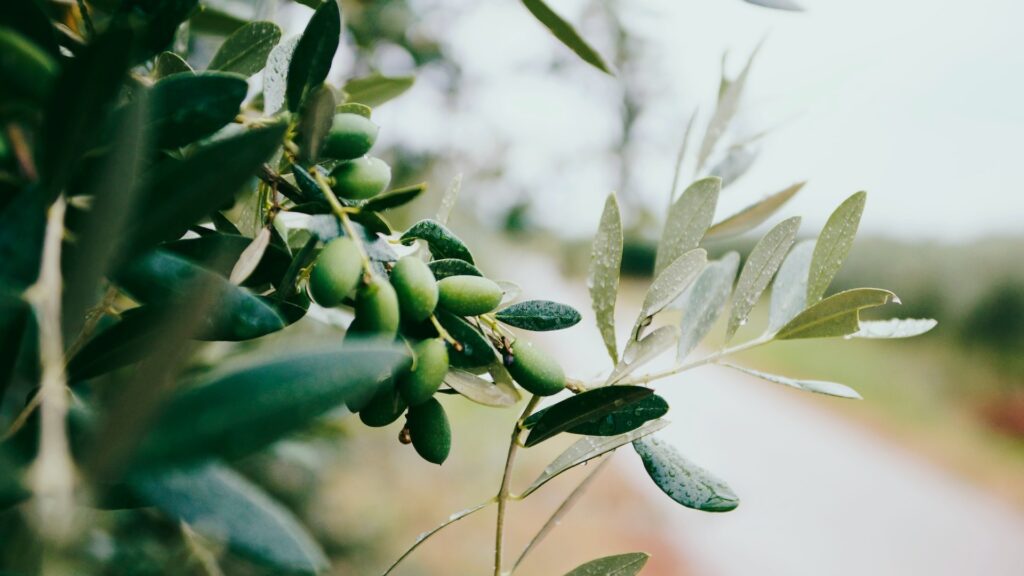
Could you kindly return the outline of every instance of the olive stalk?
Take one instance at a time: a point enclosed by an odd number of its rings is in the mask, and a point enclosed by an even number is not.
[[[330,205],[332,210],[341,223],[346,233],[355,243],[360,255],[365,274],[367,278],[371,277],[373,273],[371,262],[364,246],[361,238],[357,235],[348,215],[349,211],[345,209],[337,198],[324,177],[318,170],[314,170],[313,175],[322,192]]]
[[[519,439],[523,430],[523,423],[531,414],[539,402],[541,396],[533,395],[527,404],[519,418],[514,425],[499,492],[496,497],[498,506],[496,523],[494,576],[502,576],[504,526],[506,507],[509,499],[511,486],[511,475],[516,455],[520,446]]]
[[[429,317],[432,324],[440,337],[457,351],[461,352],[463,348],[462,344],[455,340],[439,321],[436,317],[436,315],[432,313]]]
[[[637,385],[644,385],[656,380],[679,374],[688,370],[709,364],[716,363],[728,356],[766,344],[772,341],[772,335],[766,335],[732,347],[725,348],[694,361],[681,364],[669,369],[619,381],[617,384],[622,385],[630,384]]]

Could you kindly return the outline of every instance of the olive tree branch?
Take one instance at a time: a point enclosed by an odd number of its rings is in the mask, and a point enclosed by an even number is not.
[[[718,362],[728,356],[766,344],[772,341],[772,335],[766,335],[732,347],[725,348],[694,361],[678,365],[672,368],[636,377],[626,378],[618,382],[619,385],[629,384],[640,385],[647,384],[653,381],[676,375],[694,368]]]
[[[519,438],[523,429],[523,423],[530,415],[536,407],[540,400],[540,396],[533,395],[527,404],[519,418],[514,425],[500,488],[496,497],[498,508],[496,522],[494,576],[502,576],[502,567],[505,513],[511,486],[511,475],[515,459],[519,446]]]

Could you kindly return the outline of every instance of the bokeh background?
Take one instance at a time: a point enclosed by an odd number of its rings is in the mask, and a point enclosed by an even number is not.
[[[695,127],[680,183],[714,172],[732,179],[722,196],[719,218],[797,181],[809,183],[777,216],[803,215],[802,236],[814,237],[835,205],[859,189],[870,191],[859,239],[837,285],[891,287],[905,304],[885,314],[939,319],[936,331],[908,342],[834,341],[772,345],[742,357],[748,365],[785,374],[841,381],[861,391],[864,402],[812,398],[708,367],[658,385],[674,407],[666,438],[732,483],[744,503],[730,515],[712,516],[677,507],[646,480],[636,456],[624,449],[519,574],[557,575],[591,557],[640,549],[654,555],[645,575],[1024,574],[1024,182],[1016,156],[1024,123],[1022,3],[1005,0],[960,3],[804,0],[804,13],[769,10],[737,0],[550,0],[616,67],[616,76],[604,75],[578,61],[517,3],[458,0],[354,0],[342,2],[349,36],[332,72],[335,81],[375,71],[418,78],[408,94],[375,110],[383,156],[396,166],[396,185],[427,180],[433,191],[400,216],[408,222],[434,212],[439,194],[459,174],[463,185],[453,227],[476,246],[486,274],[521,282],[527,296],[562,300],[588,312],[584,278],[590,241],[606,194],[616,190],[623,202],[628,244],[620,311],[627,326],[643,295],[670,192],[675,159],[691,117]],[[273,491],[304,512],[330,547],[337,574],[377,574],[422,531],[493,494],[499,481],[505,435],[517,411],[483,411],[449,398],[454,430],[453,456],[443,468],[429,467],[396,441],[399,425],[370,431],[349,420],[325,426],[315,444],[282,443],[271,458],[248,463]],[[490,570],[493,518],[488,512],[454,526],[418,551],[397,574],[480,574]],[[756,51],[727,147],[698,171],[693,155],[725,78],[735,79]],[[579,327],[545,338],[575,376],[588,377],[608,369],[591,315]],[[511,549],[521,547],[578,479],[570,474],[510,510]],[[313,11],[297,3],[213,2],[225,11],[274,19],[297,35]],[[554,441],[548,451],[528,455],[516,480],[527,483],[561,447]],[[758,232],[709,249],[748,251]],[[192,57],[200,63],[216,46],[199,36]]]

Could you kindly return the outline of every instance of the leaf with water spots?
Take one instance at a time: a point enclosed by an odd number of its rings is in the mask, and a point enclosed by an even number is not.
[[[661,326],[638,341],[632,340],[628,342],[622,358],[610,375],[607,382],[609,385],[617,383],[676,344],[679,336],[679,330],[674,326]]]
[[[655,267],[655,277],[682,254],[697,247],[712,223],[722,183],[721,178],[709,177],[697,181],[690,185],[672,205],[669,212],[657,251]]]
[[[295,36],[281,42],[271,50],[266,63],[263,75],[264,112],[269,115],[277,113],[284,106],[287,83],[287,75],[290,61],[301,36]]]
[[[836,274],[841,267],[852,246],[866,202],[866,192],[858,192],[848,198],[831,215],[818,238],[813,257],[808,280],[807,293],[807,304],[814,304],[821,300]]]
[[[774,333],[806,308],[807,281],[815,244],[815,240],[807,240],[798,243],[793,247],[782,264],[776,276],[772,289],[768,333]]]
[[[646,294],[639,315],[632,331],[631,340],[638,340],[655,315],[662,311],[682,294],[697,277],[706,265],[707,261],[707,254],[705,250],[697,248],[690,251],[680,256],[660,274],[653,281]]]
[[[723,311],[732,292],[739,266],[740,258],[738,253],[730,252],[719,260],[709,263],[698,278],[677,301],[677,305],[682,312],[680,324],[680,334],[677,349],[677,362],[682,362],[703,340],[711,330]]]
[[[887,290],[871,288],[859,288],[838,293],[823,300],[803,311],[787,324],[774,337],[779,340],[792,339],[819,338],[849,336],[856,334],[860,329],[859,313],[863,309],[881,306],[890,302],[900,303],[895,294]]]
[[[706,470],[682,456],[677,449],[657,438],[651,437],[634,441],[633,446],[641,458],[650,477],[663,492],[678,503],[686,507],[709,512],[727,512],[735,509],[739,504],[739,499],[729,486]]]
[[[208,69],[237,73],[248,77],[263,69],[271,52],[278,45],[282,34],[281,30],[275,23],[259,21],[249,23],[235,31],[224,42],[218,50],[209,64]]]
[[[652,389],[640,386],[606,386],[586,391],[561,401],[547,408],[536,420],[524,444],[527,447],[531,447],[575,426],[598,421],[605,416],[620,409],[629,407],[654,393]]]
[[[617,198],[614,193],[607,197],[597,233],[592,244],[590,269],[587,282],[598,327],[609,355],[614,363],[618,363],[618,350],[616,341],[614,316],[619,284],[623,247],[623,231]]]
[[[891,319],[878,321],[861,321],[859,330],[853,334],[853,338],[872,339],[891,339],[915,337],[929,332],[937,325],[937,321],[933,319]]]
[[[752,250],[740,275],[734,295],[726,336],[727,341],[735,334],[739,327],[745,324],[750,313],[769,284],[795,240],[800,223],[800,217],[793,217],[778,224],[764,236]]]
[[[564,576],[634,576],[639,573],[650,558],[649,554],[637,552],[604,557],[585,563],[569,572]]]
[[[722,362],[723,365],[770,382],[810,392],[849,399],[862,399],[859,393],[847,386],[838,383],[825,381],[796,379],[755,370],[738,365]]]
[[[755,228],[763,223],[774,214],[797,193],[801,190],[806,182],[800,182],[790,186],[783,190],[769,196],[714,225],[707,232],[706,238],[718,238],[739,235]]]

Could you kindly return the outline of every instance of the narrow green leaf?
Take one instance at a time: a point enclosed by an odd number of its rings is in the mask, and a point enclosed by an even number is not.
[[[881,306],[890,302],[900,303],[895,294],[886,290],[870,288],[859,288],[838,293],[823,300],[803,311],[781,329],[774,337],[779,340],[809,338],[821,338],[847,336],[855,334],[860,330],[859,313],[862,309]]]
[[[139,497],[175,520],[185,522],[198,532],[209,538],[225,543],[233,551],[252,560],[288,573],[316,574],[327,568],[328,562],[323,551],[291,512],[241,475],[223,464],[211,463],[196,468],[169,471],[165,473],[138,478],[132,482],[132,487]]]
[[[696,279],[707,263],[707,255],[705,249],[694,249],[680,256],[659,275],[655,279],[649,288],[646,295],[632,333],[631,340],[637,340],[641,336],[643,329],[649,325],[653,317],[678,298],[690,285]]]
[[[248,77],[263,69],[271,52],[281,39],[282,31],[277,25],[271,22],[258,21],[248,23],[237,30],[228,37],[220,47],[209,64],[208,69],[236,73]]]
[[[290,63],[301,36],[294,36],[280,42],[269,54],[263,74],[263,89],[264,113],[268,115],[277,114],[285,105],[288,80],[288,71]]]
[[[462,348],[458,351],[449,344],[449,355],[451,366],[461,368],[472,368],[486,366],[494,362],[497,358],[496,352],[483,334],[465,320],[444,310],[436,310],[437,319]]]
[[[422,240],[426,242],[434,259],[456,258],[474,264],[473,257],[465,243],[446,227],[438,222],[430,219],[426,219],[418,222],[411,227],[399,238],[404,245],[410,245],[417,240]]]
[[[495,503],[493,498],[474,506],[452,514],[446,518],[444,522],[433,528],[420,534],[414,543],[386,569],[382,576],[387,576],[393,572],[395,568],[423,543],[446,527],[481,510],[482,510]]]
[[[288,68],[286,93],[288,109],[293,112],[299,110],[301,104],[306,95],[321,85],[327,77],[340,41],[341,17],[338,0],[328,0],[317,9],[308,24],[295,48]]]
[[[166,327],[170,314],[168,308],[143,306],[124,311],[120,320],[97,334],[83,346],[80,350],[70,361],[67,368],[69,381],[72,385],[139,361],[151,354]]]
[[[807,289],[807,304],[814,304],[821,300],[849,252],[852,246],[866,202],[866,192],[858,192],[848,198],[833,212],[818,238],[810,270]]]
[[[412,201],[427,190],[427,183],[420,183],[414,185],[398,188],[379,195],[367,201],[361,206],[361,210],[374,212],[387,210],[404,205]]]
[[[580,313],[570,306],[556,302],[541,300],[531,300],[514,304],[499,310],[495,315],[496,319],[508,325],[527,330],[536,331],[546,331],[566,329],[575,325],[581,320]]]
[[[161,80],[153,86],[151,98],[151,128],[159,148],[173,148],[185,145],[212,134],[235,119],[249,87],[243,77],[234,74],[214,73],[197,74],[177,74]]]
[[[676,448],[656,438],[652,437],[634,441],[633,446],[641,458],[650,477],[663,492],[678,503],[686,507],[708,512],[727,512],[735,509],[739,504],[739,499],[729,486],[706,470],[683,457]]]
[[[627,345],[622,358],[613,370],[605,384],[609,385],[617,383],[664,352],[678,344],[679,330],[674,326],[662,326],[638,340],[630,340]]]
[[[699,111],[695,109],[685,127],[682,140],[679,147],[675,161],[673,171],[673,176],[670,190],[668,207],[671,208],[675,200],[676,191],[678,188],[683,166],[689,146],[690,138]]]
[[[738,235],[753,229],[765,222],[798,192],[803,188],[806,182],[799,182],[781,191],[771,195],[714,225],[707,232],[707,238],[719,238]]]
[[[768,329],[768,333],[774,333],[806,308],[807,281],[815,244],[815,240],[806,240],[795,244],[783,262],[777,274],[772,287]]]
[[[443,258],[439,260],[433,260],[427,265],[434,274],[434,279],[438,280],[452,276],[483,276],[483,273],[470,263],[456,258]]]
[[[236,264],[253,240],[238,234],[224,233],[177,240],[161,244],[161,249],[183,257],[197,265],[208,269],[227,278]],[[291,264],[291,258],[287,252],[279,246],[268,242],[256,268],[243,284],[253,286],[279,283]]]
[[[176,74],[195,74],[193,68],[180,56],[173,52],[165,51],[158,55],[155,61],[153,73],[154,80],[160,80]]]
[[[750,313],[771,281],[793,244],[800,225],[800,217],[793,217],[778,224],[761,239],[751,252],[741,273],[732,300],[732,306],[725,340],[730,340],[739,327],[745,324]]]
[[[465,371],[453,369],[445,377],[444,382],[461,395],[478,404],[494,407],[507,407],[515,405],[520,399],[514,388],[502,386]]]
[[[568,572],[565,576],[634,576],[639,573],[647,562],[650,556],[645,553],[629,553],[619,555],[609,556],[590,561]]]
[[[699,276],[678,301],[678,305],[682,313],[680,324],[680,332],[677,350],[677,362],[682,362],[707,336],[722,313],[731,295],[739,266],[739,253],[731,252],[719,260],[709,263]]]
[[[937,325],[937,321],[933,319],[892,319],[880,321],[860,321],[860,328],[852,337],[866,339],[891,339],[915,337],[929,332]]]
[[[688,187],[670,209],[657,251],[655,269],[655,277],[659,274],[670,264],[683,254],[697,247],[713,220],[723,180],[714,176],[696,181]]]
[[[751,4],[773,9],[779,10],[800,12],[805,10],[802,6],[791,0],[743,0],[746,2]]]
[[[616,339],[614,314],[618,292],[623,249],[623,231],[617,198],[614,193],[608,196],[604,207],[599,226],[592,245],[591,260],[587,282],[598,327],[609,355],[614,363],[618,364],[618,349]]]
[[[343,90],[346,95],[346,103],[357,103],[373,108],[378,107],[402,94],[412,87],[415,81],[415,77],[409,76],[387,77],[376,73],[368,77],[351,79],[345,83]]]
[[[578,425],[599,420],[610,413],[634,404],[653,393],[652,389],[640,386],[607,386],[593,389],[568,398],[549,407],[534,425],[524,444],[527,448],[536,445]]]
[[[847,386],[833,382],[810,380],[802,380],[766,373],[723,361],[722,365],[740,371],[767,381],[814,393],[850,399],[862,399],[859,393]]]
[[[722,178],[722,188],[726,188],[737,181],[750,170],[758,157],[758,150],[751,146],[733,145],[728,150],[726,156],[711,169],[709,173],[710,176]]]
[[[409,360],[401,348],[379,343],[350,343],[263,354],[239,365],[229,365],[206,377],[197,385],[183,390],[170,399],[151,431],[145,436],[133,461],[136,468],[166,468],[217,457],[240,458],[313,423],[314,419],[352,398],[373,393],[381,378]]]
[[[271,229],[267,227],[260,230],[257,235],[242,252],[232,268],[229,275],[229,281],[233,284],[240,285],[252,275],[257,268],[270,244],[271,238]]]
[[[336,102],[333,89],[328,84],[323,84],[317,89],[311,92],[303,104],[299,119],[297,143],[299,147],[300,157],[303,162],[310,164],[317,162],[322,145],[331,129],[334,115]]]
[[[564,431],[571,434],[591,436],[614,436],[626,433],[638,428],[647,422],[660,418],[668,412],[669,406],[665,399],[655,394],[651,394],[634,403],[623,406],[597,419],[581,423]],[[545,408],[536,412],[524,421],[523,426],[528,429],[533,427],[547,412],[551,408]]]
[[[760,48],[760,44],[752,52],[746,64],[740,74],[734,81],[728,82],[724,80],[724,70],[723,74],[723,81],[726,87],[719,99],[714,113],[708,124],[698,155],[697,172],[700,173],[721,137],[727,130],[739,107],[740,100],[753,63]]]
[[[557,39],[574,52],[583,60],[599,70],[608,74],[612,74],[611,70],[599,53],[588,44],[571,25],[550,8],[543,0],[522,0],[524,5],[540,23],[544,25]]]
[[[546,467],[530,486],[522,493],[521,497],[525,498],[549,481],[568,470],[643,437],[662,429],[668,425],[668,421],[659,419],[650,421],[639,428],[624,434],[609,437],[587,436],[574,443]]]
[[[461,186],[463,177],[462,173],[458,173],[453,178],[451,183],[442,196],[438,209],[436,220],[443,225],[447,225],[448,221],[457,201]]]

